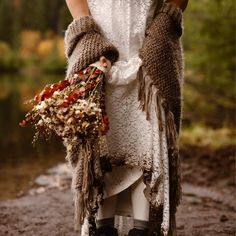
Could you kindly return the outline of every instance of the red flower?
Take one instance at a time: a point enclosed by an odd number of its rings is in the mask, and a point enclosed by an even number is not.
[[[104,135],[108,132],[109,128],[109,121],[108,116],[105,112],[102,116],[102,124],[101,131],[102,135]]]

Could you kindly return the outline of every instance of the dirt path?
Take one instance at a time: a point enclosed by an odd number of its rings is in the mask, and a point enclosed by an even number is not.
[[[72,236],[76,235],[73,231],[73,210],[71,194],[69,190],[63,191],[57,189],[53,189],[45,192],[45,193],[34,196],[27,196],[17,199],[0,202],[0,236],[6,235],[13,236],[21,235],[30,236],[45,236],[49,235],[54,236]],[[229,202],[218,192],[218,199],[214,199],[216,192],[213,192],[208,189],[205,189],[205,193],[197,194],[199,191],[199,187],[195,187],[187,184],[188,185],[184,185],[184,191],[183,200],[177,215],[178,235],[181,236],[197,236],[204,235],[211,236],[236,235],[235,214],[233,207],[233,202]],[[124,229],[126,232],[128,229]]]
[[[183,195],[182,203],[178,209],[177,218],[177,222],[178,236],[223,236],[227,235],[236,236],[236,205],[234,176],[235,160],[235,151],[234,147],[225,147],[215,151],[205,148],[192,147],[182,151]],[[66,173],[64,179],[58,178],[52,170],[48,176],[43,176],[37,180],[42,183],[46,182],[52,177],[53,181],[49,185],[53,183],[50,187],[53,187],[42,193],[31,196],[30,195],[15,199],[4,201],[0,201],[0,236],[16,236],[20,235],[29,236],[72,236],[76,235],[73,230],[73,213],[72,196],[70,190],[59,190],[60,186],[64,186],[68,180]],[[131,219],[125,218],[126,226],[123,230],[124,234],[131,225]],[[120,217],[115,220],[120,220]]]

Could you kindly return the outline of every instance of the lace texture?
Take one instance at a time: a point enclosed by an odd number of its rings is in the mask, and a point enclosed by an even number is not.
[[[146,25],[153,13],[156,0],[140,0],[136,1],[132,0],[119,0],[115,1],[109,0],[88,0],[89,7],[91,14],[95,20],[101,27],[104,34],[107,38],[118,50],[120,55],[118,61],[111,67],[108,83],[115,85],[126,85],[134,80],[134,76],[142,62],[138,55],[138,52],[142,45],[144,37]]]
[[[101,27],[105,36],[116,46],[120,54],[119,60],[113,64],[107,77],[106,90],[106,110],[109,116],[110,128],[106,136],[109,154],[112,160],[122,161],[129,166],[133,166],[152,171],[152,176],[149,188],[156,187],[156,194],[151,194],[147,192],[146,196],[152,205],[156,207],[163,206],[163,219],[162,226],[164,233],[168,232],[169,222],[169,179],[168,158],[167,143],[165,131],[160,132],[158,121],[154,107],[152,110],[150,120],[146,120],[146,114],[140,110],[138,99],[138,82],[136,78],[137,72],[142,62],[138,56],[138,52],[142,45],[146,26],[153,13],[157,1],[153,0],[88,0],[88,2],[91,14],[95,20]],[[120,180],[117,184],[122,184],[125,180]],[[162,111],[163,119],[164,121],[164,111]]]

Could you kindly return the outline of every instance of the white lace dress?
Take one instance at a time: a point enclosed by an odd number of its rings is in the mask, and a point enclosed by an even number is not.
[[[108,40],[116,46],[120,54],[119,59],[111,68],[106,85],[106,109],[109,117],[110,129],[107,134],[108,153],[117,158],[124,158],[129,165],[114,168],[113,171],[106,176],[106,187],[105,191],[106,197],[119,193],[127,188],[142,176],[142,170],[138,167],[142,165],[145,156],[149,156],[150,163],[144,164],[155,170],[156,176],[152,176],[153,180],[158,180],[159,186],[158,195],[156,199],[157,204],[164,204],[164,218],[163,220],[164,228],[168,227],[169,219],[169,187],[168,164],[167,145],[165,132],[159,132],[158,123],[154,109],[151,113],[151,121],[146,120],[146,114],[139,109],[138,95],[137,72],[142,62],[138,55],[138,52],[142,45],[144,37],[146,25],[153,13],[158,0],[88,0],[88,2],[91,14],[95,20],[101,27]]]

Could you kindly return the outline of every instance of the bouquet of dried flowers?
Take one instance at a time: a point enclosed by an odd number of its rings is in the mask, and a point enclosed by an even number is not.
[[[105,83],[106,73],[110,67],[110,61],[101,56],[100,60],[92,64],[86,68],[70,76],[64,80],[54,84],[48,85],[30,101],[34,104],[33,108],[26,114],[25,119],[21,121],[20,125],[24,127],[29,124],[34,124],[36,131],[33,142],[42,134],[47,140],[53,132],[61,138],[66,148],[67,154],[66,159],[70,164],[72,168],[72,188],[74,191],[75,215],[75,226],[79,228],[86,218],[88,219],[90,231],[94,233],[95,223],[94,212],[96,212],[99,204],[103,198],[103,193],[102,189],[104,184],[103,179],[104,172],[101,160],[107,153],[105,135],[109,129],[109,123],[107,114],[105,110]]]
[[[30,123],[35,125],[36,133],[34,140],[34,142],[41,133],[48,138],[53,132],[64,140],[62,141],[76,141],[80,140],[82,142],[87,139],[95,139],[101,135],[105,135],[109,128],[108,119],[105,109],[105,90],[104,92],[105,75],[103,71],[94,66],[90,66],[85,69],[73,75],[73,77],[45,87],[45,88],[30,101],[35,103],[32,109],[26,116],[24,120],[19,124],[24,127]]]

